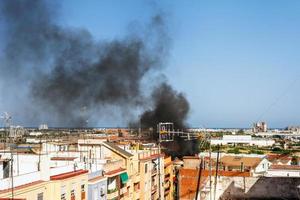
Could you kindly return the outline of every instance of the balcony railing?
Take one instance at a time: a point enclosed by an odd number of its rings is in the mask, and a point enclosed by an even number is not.
[[[118,197],[118,192],[117,187],[116,189],[112,189],[107,191],[107,199],[114,199],[114,198]]]
[[[108,189],[107,192],[109,194],[113,193],[119,190],[116,188],[114,189]]]

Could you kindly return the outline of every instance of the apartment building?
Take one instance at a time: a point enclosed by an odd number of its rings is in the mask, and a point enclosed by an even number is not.
[[[174,178],[173,164],[170,156],[164,158],[164,199],[167,200],[172,200],[173,198],[174,187],[173,186],[174,180],[173,182]]]
[[[165,157],[155,145],[144,147],[139,144],[133,147],[130,142],[114,143],[99,139],[87,139],[78,141],[77,147],[70,149],[69,142],[49,142],[42,145],[41,148],[26,154],[18,152],[8,153],[0,153],[0,198],[8,198],[12,197],[21,199],[56,200],[62,200],[66,199],[77,200],[89,199],[94,200],[110,200],[114,199],[123,200],[144,200],[173,199],[173,165],[170,157]],[[13,158],[11,163],[11,154]]]
[[[0,198],[17,198],[29,200],[37,199],[40,200],[54,200],[58,199],[62,200],[66,199],[79,200],[83,200],[87,199],[87,191],[88,171],[81,169],[74,169],[73,166],[62,166],[54,168],[50,168],[50,159],[47,155],[25,154],[14,154],[10,155],[6,153],[1,155],[0,177],[1,175],[0,184]]]
[[[88,177],[88,199],[91,200],[105,200],[107,197],[107,177],[104,176],[104,174],[103,170],[100,170],[89,174]]]

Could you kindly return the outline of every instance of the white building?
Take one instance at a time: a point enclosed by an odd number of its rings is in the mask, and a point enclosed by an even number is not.
[[[48,125],[46,124],[43,124],[39,125],[39,130],[48,130]]]
[[[276,143],[275,142],[274,140],[270,139],[252,138],[252,136],[248,135],[224,135],[222,139],[211,139],[211,144],[214,145],[226,145],[243,144],[261,146],[271,146]]]
[[[296,165],[271,165],[267,172],[265,176],[270,177],[300,177],[300,166]]]

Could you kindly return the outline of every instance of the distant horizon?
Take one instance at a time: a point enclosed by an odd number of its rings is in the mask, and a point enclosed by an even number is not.
[[[106,129],[104,128],[111,129],[117,129],[128,128],[137,129],[140,127],[129,127],[123,126],[125,127],[119,126],[114,127],[112,126],[106,126],[96,127],[98,126],[92,127],[93,126],[87,127],[61,127],[49,126],[48,129],[42,129],[40,130],[57,129],[88,129],[101,128]],[[247,128],[243,127],[208,127],[202,128],[204,127],[185,127],[188,129],[252,129],[252,127]],[[268,127],[268,130],[274,130],[279,129],[277,130],[282,130],[290,126],[285,126],[287,127]],[[15,125],[11,125],[14,126],[20,126],[24,128],[28,128],[37,129],[40,127],[38,126],[29,126]],[[2,129],[8,128],[3,126],[2,127],[0,126],[1,130]],[[148,128],[143,128],[146,129]]]

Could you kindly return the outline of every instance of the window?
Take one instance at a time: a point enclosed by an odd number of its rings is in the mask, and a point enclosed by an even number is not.
[[[133,163],[131,163],[130,166],[130,173],[133,173]]]
[[[134,183],[134,191],[138,191],[140,188],[140,182],[136,183]]]
[[[62,186],[61,189],[61,200],[66,200],[66,186]]]
[[[66,200],[65,193],[64,193],[62,194],[61,195],[61,200]]]
[[[145,164],[145,173],[147,173],[147,164]]]
[[[43,193],[38,193],[37,198],[37,200],[43,200]]]
[[[4,161],[3,164],[3,177],[4,179],[9,177],[10,175],[9,176],[10,172],[10,163],[8,161]]]
[[[75,183],[72,183],[71,192],[70,191],[71,195],[71,200],[75,200],[76,199],[75,195],[76,185]]]
[[[86,196],[85,189],[85,184],[82,184],[81,187],[81,200],[85,200],[86,199],[85,196]]]

